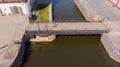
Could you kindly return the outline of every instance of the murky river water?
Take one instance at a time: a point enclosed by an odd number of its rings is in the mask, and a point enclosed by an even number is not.
[[[79,36],[57,36],[57,39],[54,41],[50,43],[41,43],[31,44],[28,49],[27,49],[25,53],[23,67],[120,67],[120,64],[119,64],[113,60],[109,58],[103,46],[100,41],[100,37],[99,35],[91,36],[85,35],[87,36],[81,35]]]
[[[82,14],[81,14],[77,8],[74,3],[74,0],[52,0],[53,6],[53,20],[61,20],[59,21],[64,20],[62,21],[67,20],[72,21],[70,20],[79,21],[84,21],[85,19]]]
[[[29,45],[29,48],[26,49],[25,54],[23,60],[23,62],[22,67],[120,67],[120,64],[109,58],[108,55],[105,50],[103,46],[100,41],[100,35],[79,35],[75,36],[57,36],[56,40],[50,43],[38,43]],[[80,15],[79,11],[78,11],[73,2],[75,0],[53,0],[53,20],[85,20],[82,15]]]

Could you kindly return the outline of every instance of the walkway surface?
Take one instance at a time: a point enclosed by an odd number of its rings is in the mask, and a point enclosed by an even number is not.
[[[24,33],[24,29],[25,27],[28,23],[27,16],[22,16],[16,15],[14,16],[0,16],[0,67],[9,67],[10,64],[13,63],[14,60],[17,55],[18,51],[20,47],[19,45],[14,43],[16,41],[20,41],[21,40]]]
[[[104,22],[104,23],[107,27],[109,29],[109,33],[104,33],[101,38],[101,40],[104,46],[110,57],[120,63],[120,22]]]
[[[110,40],[114,45],[117,50],[120,50],[120,22],[104,22],[107,27],[110,31],[110,32],[106,34]]]
[[[110,0],[75,0],[75,2],[78,7],[86,18],[87,20],[91,21],[95,21],[99,20],[104,21],[120,21],[120,11],[117,7],[113,6],[114,5],[110,2],[108,1]]]
[[[108,32],[107,28],[106,27],[103,23],[99,22],[70,22],[72,23],[66,22],[67,23],[60,22],[62,23],[58,22],[60,23],[32,23],[27,25],[26,29],[26,33],[29,34],[51,34],[56,35],[60,35],[64,34],[62,35],[67,34],[65,35],[74,34],[102,34],[104,31],[105,33]]]

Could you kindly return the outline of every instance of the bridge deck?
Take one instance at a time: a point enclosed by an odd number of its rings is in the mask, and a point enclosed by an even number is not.
[[[88,23],[88,22],[83,23],[82,21],[82,23],[78,22],[68,23],[69,22],[65,23],[30,23],[26,28],[26,33],[29,34],[100,34],[104,32],[108,32],[108,31],[106,27],[103,23],[92,22]]]

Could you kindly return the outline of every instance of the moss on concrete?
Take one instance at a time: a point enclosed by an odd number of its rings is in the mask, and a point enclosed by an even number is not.
[[[48,5],[40,4],[37,6],[36,15],[36,21],[39,22],[45,22],[49,20],[49,15],[48,17],[49,13],[48,15],[49,9]]]

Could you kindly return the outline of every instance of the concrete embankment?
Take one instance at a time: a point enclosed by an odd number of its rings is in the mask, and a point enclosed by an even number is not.
[[[120,62],[120,51],[119,53],[120,49],[119,46],[120,48],[119,43],[120,45],[119,39],[120,41],[120,32],[119,35],[115,34],[108,33],[110,34],[103,34],[101,38],[101,42],[102,40],[103,45],[108,53],[108,54],[110,57],[118,62]]]
[[[23,36],[24,34],[25,28],[29,21],[27,18],[27,16],[22,15],[24,16],[19,15],[15,15],[13,16],[1,16],[0,19],[0,32],[1,30],[0,35],[0,48],[1,46],[0,51],[0,66],[3,67],[10,67],[10,65],[12,65],[14,63],[15,59],[20,59],[22,58],[22,54],[21,53],[21,58],[17,58],[19,52],[22,52],[20,51],[22,46],[25,46],[23,42],[24,41],[27,39],[23,40]],[[19,66],[21,61],[18,62],[20,63],[16,64]],[[21,51],[24,53],[24,50]],[[8,46],[5,46],[6,45]]]
[[[104,23],[107,27],[109,29],[109,33],[104,33],[101,38],[101,40],[103,44],[103,45],[107,51],[109,56],[113,59],[117,61],[118,62],[120,62],[120,47],[119,49],[120,45],[120,40],[119,42],[120,38],[120,29],[119,25],[120,27],[120,22],[104,22]]]
[[[102,17],[92,13],[91,12],[90,10],[92,9],[88,9],[89,7],[85,6],[89,4],[84,4],[83,0],[82,2],[79,0],[74,0],[74,2],[77,7],[84,16],[85,17],[87,21],[102,21],[104,19]]]
[[[77,6],[88,21],[120,21],[120,17],[119,19],[120,15],[120,12],[119,14],[120,10],[117,8],[112,6],[114,5],[107,0],[75,0],[74,2]]]
[[[49,22],[52,22],[52,3],[50,3],[49,6]]]
[[[111,58],[118,62],[120,62],[120,47],[119,49],[120,45],[120,40],[119,42],[120,38],[120,15],[119,11],[120,11],[118,8],[113,7],[112,3],[111,3],[107,0],[98,0],[100,1],[94,0],[76,0],[74,1],[76,5],[83,14],[88,21],[97,21],[101,20],[102,22],[103,23],[104,23],[109,30],[109,33],[104,33],[101,38],[101,40],[107,52],[110,57]]]

